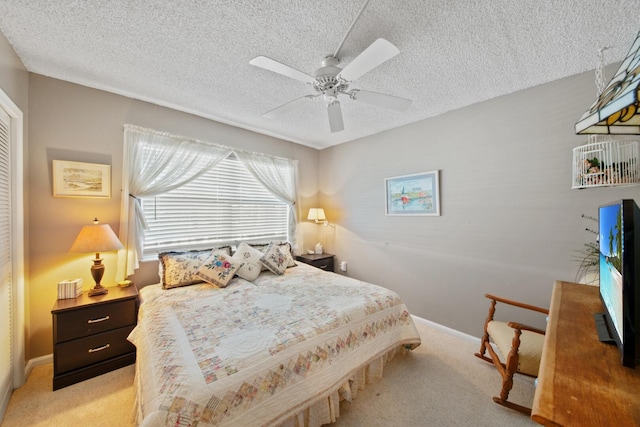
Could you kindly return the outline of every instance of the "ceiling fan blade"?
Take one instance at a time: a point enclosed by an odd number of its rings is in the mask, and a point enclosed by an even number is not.
[[[400,111],[404,111],[410,107],[412,103],[412,100],[385,94],[362,90],[353,90],[351,96],[354,100]]]
[[[315,78],[298,70],[267,57],[263,56],[258,56],[249,61],[250,64],[282,75],[307,83],[313,84],[315,82]]]
[[[379,38],[363,51],[340,72],[339,76],[348,81],[353,81],[390,59],[399,53],[398,48],[385,39]]]
[[[344,130],[344,126],[343,121],[340,104],[338,101],[332,101],[327,107],[330,128],[332,133],[339,132]]]
[[[261,115],[264,117],[270,119],[274,118],[297,107],[305,102],[314,100],[318,95],[307,95],[296,99],[269,111]]]

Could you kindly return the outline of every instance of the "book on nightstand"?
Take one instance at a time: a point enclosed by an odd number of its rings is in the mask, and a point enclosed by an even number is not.
[[[82,289],[83,283],[82,279],[78,278],[73,280],[64,280],[58,283],[58,299],[67,299],[76,298],[82,294]]]

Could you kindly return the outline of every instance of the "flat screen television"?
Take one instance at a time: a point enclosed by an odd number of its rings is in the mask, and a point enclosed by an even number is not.
[[[615,343],[620,351],[622,364],[627,367],[633,368],[640,363],[640,210],[633,200],[625,199],[599,207],[600,286],[599,291],[605,313],[596,314],[596,322],[601,341]]]

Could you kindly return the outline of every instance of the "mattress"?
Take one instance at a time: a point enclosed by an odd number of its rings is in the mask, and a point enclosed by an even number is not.
[[[380,376],[385,361],[399,350],[404,351],[420,345],[420,338],[406,306],[396,293],[382,287],[302,264],[286,270],[283,276],[264,271],[253,283],[236,277],[224,288],[201,284],[164,290],[158,284],[142,288],[138,324],[128,338],[137,348],[136,377],[136,422],[142,426],[212,426],[216,425],[253,426],[284,425],[311,427],[334,421],[339,414],[339,399],[351,399],[369,376]]]

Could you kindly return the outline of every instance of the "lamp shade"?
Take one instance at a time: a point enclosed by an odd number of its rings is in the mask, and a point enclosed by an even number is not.
[[[102,252],[118,250],[124,248],[111,228],[108,224],[84,225],[68,252],[81,253]]]
[[[312,220],[317,222],[326,220],[325,214],[323,208],[310,208],[309,211],[307,219]]]

